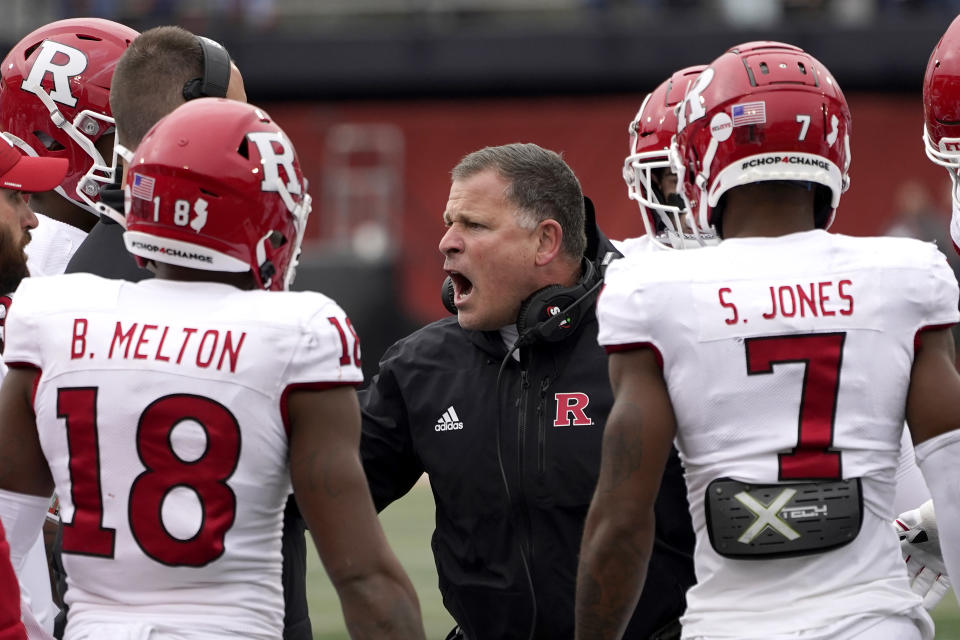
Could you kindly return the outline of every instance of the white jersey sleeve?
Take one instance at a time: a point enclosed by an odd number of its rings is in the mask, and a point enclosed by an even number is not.
[[[918,249],[918,262],[930,264],[927,274],[926,292],[923,288],[923,283],[917,283],[918,295],[925,301],[925,305],[918,305],[917,311],[921,314],[922,329],[949,327],[958,322],[958,299],[960,299],[960,291],[956,277],[949,265],[945,255],[932,243],[921,243]]]
[[[286,375],[289,384],[300,386],[316,383],[320,386],[355,385],[362,383],[361,356],[359,339],[349,318],[339,306],[331,301],[322,307],[320,311],[306,321],[301,344],[296,350],[297,357],[292,361]]]
[[[648,270],[648,264],[655,270],[660,263],[657,259],[649,259],[654,255],[669,255],[664,252],[656,254],[648,253],[634,254],[611,263],[607,268],[603,290],[598,300],[597,313],[599,321],[598,341],[609,353],[648,345],[661,350],[651,330],[656,322],[657,306],[653,301],[658,292],[656,287],[651,288],[644,277]]]
[[[31,231],[31,240],[25,249],[28,269],[31,277],[63,274],[69,261],[87,235],[83,230],[37,212],[38,226]]]

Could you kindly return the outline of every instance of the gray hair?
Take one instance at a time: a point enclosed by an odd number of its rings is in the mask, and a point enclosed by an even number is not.
[[[510,183],[504,196],[519,209],[518,222],[522,227],[532,229],[543,220],[554,219],[559,223],[563,231],[562,250],[567,256],[578,259],[584,255],[587,242],[585,230],[585,211],[580,183],[561,155],[531,143],[516,143],[500,146],[486,147],[464,156],[451,172],[453,180],[462,180],[489,169],[495,169],[499,175]]]

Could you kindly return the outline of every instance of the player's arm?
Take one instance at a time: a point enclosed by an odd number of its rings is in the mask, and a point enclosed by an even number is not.
[[[39,441],[32,404],[33,385],[40,372],[30,368],[12,368],[6,375],[0,388],[0,516],[10,549],[10,562],[15,570],[21,570],[25,558],[36,541],[46,514],[53,488],[53,481]],[[32,614],[24,609],[25,616],[32,619]]]
[[[956,368],[956,353],[951,329],[943,328],[922,331],[918,334],[916,352],[912,369],[907,401],[907,421],[915,447],[927,440],[960,427],[960,376]]]
[[[610,354],[609,371],[615,400],[605,427],[598,484],[588,513],[580,552],[576,596],[576,639],[581,640],[621,638],[641,594],[654,537],[654,505],[664,467],[676,429],[675,416],[655,352],[649,347]]]
[[[917,461],[933,497],[941,549],[948,574],[954,576],[960,575],[960,467],[957,462],[960,457],[960,376],[956,368],[956,354],[952,335],[949,329],[932,329],[919,333],[907,401],[907,419],[915,447]]]
[[[359,458],[360,416],[356,393],[352,387],[338,387],[323,391],[297,391],[290,394],[287,405],[290,422],[290,463],[294,492],[324,566],[339,596],[348,630],[352,638],[391,639],[401,640],[424,638],[418,600],[412,584],[389,546],[376,514]]]
[[[35,496],[42,496],[48,501],[54,490],[53,480],[39,441],[32,403],[34,384],[39,372],[36,368],[16,367],[10,369],[0,386],[0,489]]]
[[[360,391],[358,395],[362,414],[362,431],[360,450],[363,467],[374,503],[378,512],[407,493],[423,473],[423,468],[413,449],[405,402],[391,362],[386,358],[381,363],[380,371],[372,380],[368,387]]]

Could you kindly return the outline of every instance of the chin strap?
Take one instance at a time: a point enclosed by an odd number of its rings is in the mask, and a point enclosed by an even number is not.
[[[84,150],[87,155],[93,160],[93,164],[105,166],[105,160],[96,148],[93,141],[86,134],[81,131],[87,119],[99,120],[113,126],[115,122],[113,118],[88,110],[84,110],[78,113],[72,122],[67,119],[58,108],[50,95],[40,85],[25,82],[20,86],[23,90],[28,91],[38,97],[50,113],[50,118],[54,125],[66,132],[69,137]],[[82,188],[88,184],[94,184],[84,181],[89,172],[77,183],[77,194],[81,201],[71,198],[61,186],[56,187],[55,191],[65,198],[73,202],[92,213],[97,213],[92,197],[98,194],[85,192]]]

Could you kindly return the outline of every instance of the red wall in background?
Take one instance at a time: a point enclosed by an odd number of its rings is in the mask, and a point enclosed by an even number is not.
[[[307,238],[317,239],[321,229],[325,134],[331,126],[344,123],[391,123],[401,130],[405,140],[404,196],[400,264],[400,279],[407,312],[423,322],[444,316],[438,297],[442,259],[436,247],[443,230],[441,218],[449,188],[449,171],[464,154],[484,146],[529,141],[563,153],[597,208],[598,221],[608,237],[621,238],[642,233],[634,203],[628,201],[620,170],[627,150],[627,127],[644,96],[635,96],[532,99],[494,99],[381,102],[339,102],[327,104],[280,103],[264,106],[295,142],[315,203]],[[843,198],[833,230],[854,235],[881,234],[896,212],[895,196],[901,181],[912,177],[928,187],[944,214],[944,225],[948,225],[949,183],[945,171],[926,160],[921,143],[922,117],[920,96],[860,95],[848,96],[853,116],[851,188]]]

